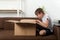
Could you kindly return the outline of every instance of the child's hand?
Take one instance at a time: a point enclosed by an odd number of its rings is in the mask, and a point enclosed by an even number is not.
[[[37,24],[38,23],[42,22],[40,20],[36,20]]]

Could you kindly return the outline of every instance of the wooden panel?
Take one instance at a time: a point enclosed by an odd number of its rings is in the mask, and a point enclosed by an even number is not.
[[[14,30],[15,36],[35,36],[36,34],[36,25],[34,24],[15,24],[15,32]]]
[[[0,10],[0,13],[17,13],[17,10]]]
[[[3,22],[4,22],[2,18],[0,18],[0,29],[4,29],[4,27],[3,24],[4,26]]]

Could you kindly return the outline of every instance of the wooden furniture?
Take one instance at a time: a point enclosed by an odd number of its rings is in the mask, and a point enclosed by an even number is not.
[[[11,16],[12,14],[14,17],[19,17],[22,16],[23,13],[25,13],[22,10],[17,10],[17,9],[0,9],[0,13],[2,15],[2,17],[4,17],[3,15],[7,15],[7,16],[5,16],[5,17],[8,17],[8,14],[10,17],[13,17]],[[15,14],[13,15],[13,14]],[[10,15],[11,14],[11,15]],[[21,15],[20,15],[21,14]],[[14,16],[15,15],[15,16]]]
[[[57,36],[57,40],[60,40],[60,24],[55,24],[56,29],[57,33],[56,31]]]
[[[17,9],[2,9],[1,8],[0,13],[17,13]],[[21,10],[19,10],[19,13],[23,11]]]
[[[15,25],[14,27],[14,22],[9,22],[6,20],[12,20],[16,21],[14,20],[19,21],[22,19],[37,19],[35,18],[22,18],[18,17],[20,18],[16,17],[2,17],[4,18],[0,18],[0,24],[1,22],[0,27],[4,28],[2,29],[0,29],[0,40],[57,40],[57,36],[56,32],[57,34],[59,30],[57,31],[55,31],[59,28],[54,27],[54,29],[53,27],[54,31],[52,35],[44,36],[22,36],[18,35],[20,36],[15,36],[14,33],[15,29],[14,31]],[[30,22],[29,25],[31,25]],[[35,24],[34,23],[34,25],[35,25]]]
[[[17,10],[0,10],[0,13],[17,13]]]
[[[35,20],[29,19],[23,19],[19,21],[12,20],[8,20],[7,22],[11,22],[14,23],[14,35],[17,36],[35,36],[36,34],[36,24]]]

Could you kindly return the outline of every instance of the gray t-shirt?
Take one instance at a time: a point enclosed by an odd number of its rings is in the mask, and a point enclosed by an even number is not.
[[[50,29],[52,33],[53,31],[53,26],[51,20],[51,18],[47,15],[49,14],[45,14],[43,18],[42,17],[42,22],[46,22],[46,20],[50,20],[49,21],[48,29]]]

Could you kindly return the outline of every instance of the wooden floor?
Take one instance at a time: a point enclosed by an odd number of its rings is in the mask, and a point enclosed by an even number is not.
[[[55,35],[45,36],[36,36],[38,37],[34,36],[14,36],[14,30],[0,30],[0,40],[56,40],[54,36]]]

